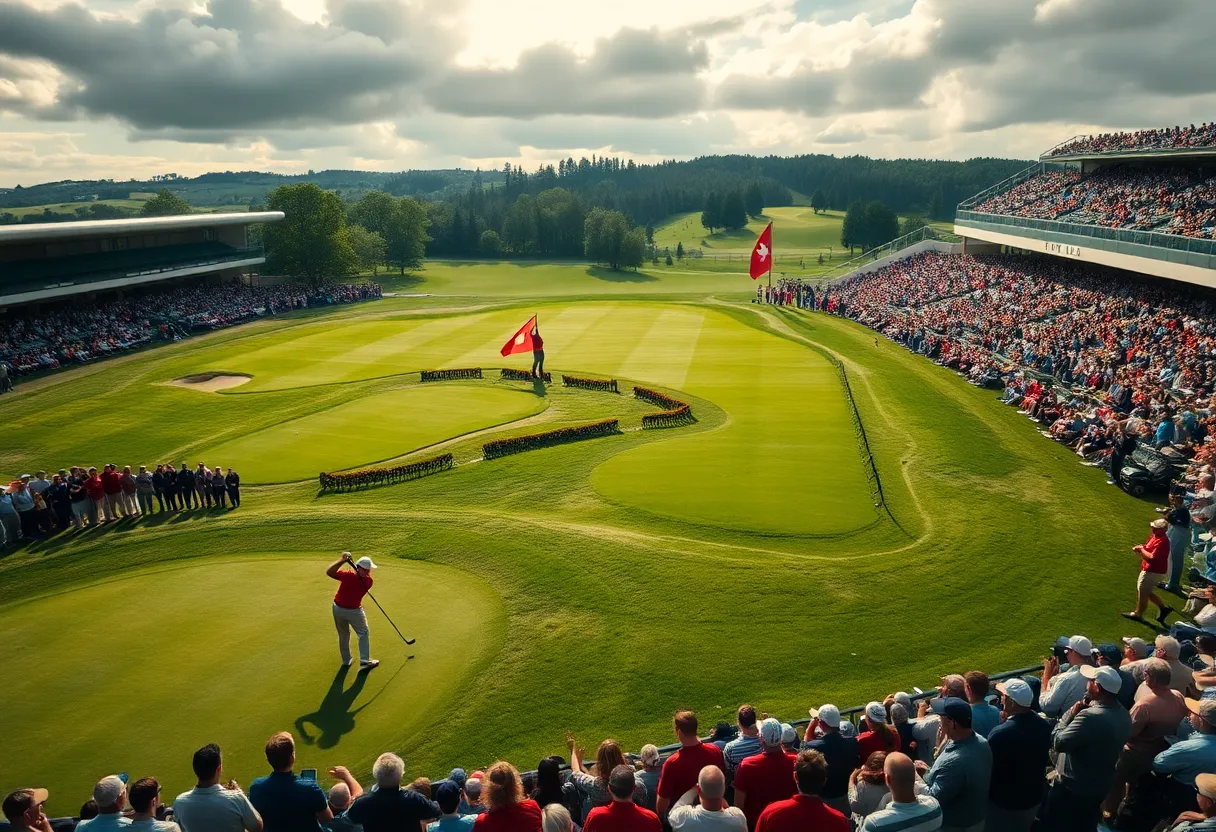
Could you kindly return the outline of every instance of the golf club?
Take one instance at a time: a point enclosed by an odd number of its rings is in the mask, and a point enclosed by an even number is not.
[[[385,617],[393,627],[396,632],[407,645],[414,645],[415,639],[406,638],[395,624],[391,618],[375,598],[369,590],[367,594],[380,610]],[[357,570],[357,566],[351,557],[347,556],[345,561]]]

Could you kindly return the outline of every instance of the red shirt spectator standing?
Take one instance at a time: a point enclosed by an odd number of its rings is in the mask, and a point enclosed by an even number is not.
[[[823,803],[818,794],[826,783],[827,765],[823,755],[812,749],[803,749],[796,758],[794,773],[798,794],[789,799],[770,804],[759,817],[755,832],[850,832],[850,822],[844,815]]]
[[[704,767],[712,765],[726,771],[723,753],[717,746],[701,742],[698,736],[698,723],[696,714],[690,711],[680,711],[675,716],[673,722],[676,735],[681,744],[682,748],[666,760],[662,769],[657,789],[656,812],[660,818],[665,817],[670,806],[686,792],[695,786],[700,772]]]
[[[584,827],[584,832],[661,832],[661,825],[656,814],[633,803],[633,795],[636,784],[634,770],[626,765],[619,765],[612,769],[608,784],[612,802],[608,805],[595,808],[588,813]]]
[[[774,718],[766,718],[760,726],[760,737],[764,749],[762,753],[745,759],[739,765],[734,780],[735,797],[734,805],[743,809],[749,830],[755,830],[759,817],[770,804],[791,798],[795,793],[794,773],[796,756],[783,750],[781,743],[782,735],[782,724]]]
[[[892,752],[901,750],[901,742],[898,732],[887,724],[887,718],[884,706],[877,702],[870,702],[865,708],[865,724],[867,729],[857,737],[858,757],[857,766],[863,766],[874,751]]]
[[[1122,615],[1132,620],[1140,621],[1150,601],[1159,609],[1157,620],[1162,626],[1166,626],[1166,618],[1173,609],[1164,603],[1154,592],[1158,582],[1164,580],[1169,568],[1170,545],[1166,533],[1168,522],[1165,518],[1157,518],[1150,523],[1151,535],[1144,544],[1132,548],[1141,560],[1141,570],[1137,583],[1137,602],[1134,611]]]

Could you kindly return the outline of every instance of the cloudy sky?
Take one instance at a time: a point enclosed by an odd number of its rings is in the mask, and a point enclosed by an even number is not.
[[[983,154],[1027,158],[1076,133],[1216,119],[1216,0],[611,0],[183,0],[0,0],[0,187],[70,178],[126,178],[173,172],[188,176],[211,170],[401,169],[447,167],[499,167],[508,160],[530,168],[568,156],[615,154],[643,161],[732,152],[791,154],[811,152],[962,159]]]

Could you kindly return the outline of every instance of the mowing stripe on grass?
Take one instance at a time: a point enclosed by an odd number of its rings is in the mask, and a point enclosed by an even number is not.
[[[661,313],[625,360],[621,364],[618,375],[624,378],[636,379],[678,389],[684,385],[688,370],[692,362],[705,317],[705,310],[696,308],[669,308]]]

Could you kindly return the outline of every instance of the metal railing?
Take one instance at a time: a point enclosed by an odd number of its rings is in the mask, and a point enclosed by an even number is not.
[[[814,278],[821,283],[830,282],[876,260],[926,240],[935,240],[952,243],[962,241],[961,237],[951,232],[942,231],[929,226],[923,227],[882,245],[871,249]]]
[[[993,185],[958,204],[957,210],[969,208],[985,200],[991,196],[1013,187],[1041,172],[1043,168],[1043,162],[1036,162],[1027,168]]]
[[[1109,227],[1056,220],[1048,220],[989,213],[970,210],[959,210],[956,215],[956,222],[976,222],[1051,233],[1074,235],[1092,240],[1139,246],[1164,252],[1178,252],[1216,257],[1216,239],[1185,236],[1154,231],[1147,231]],[[1150,257],[1154,255],[1146,252],[1125,252]],[[1119,251],[1111,246],[1099,246],[1108,250]],[[1162,255],[1159,259],[1172,260],[1168,256]]]

